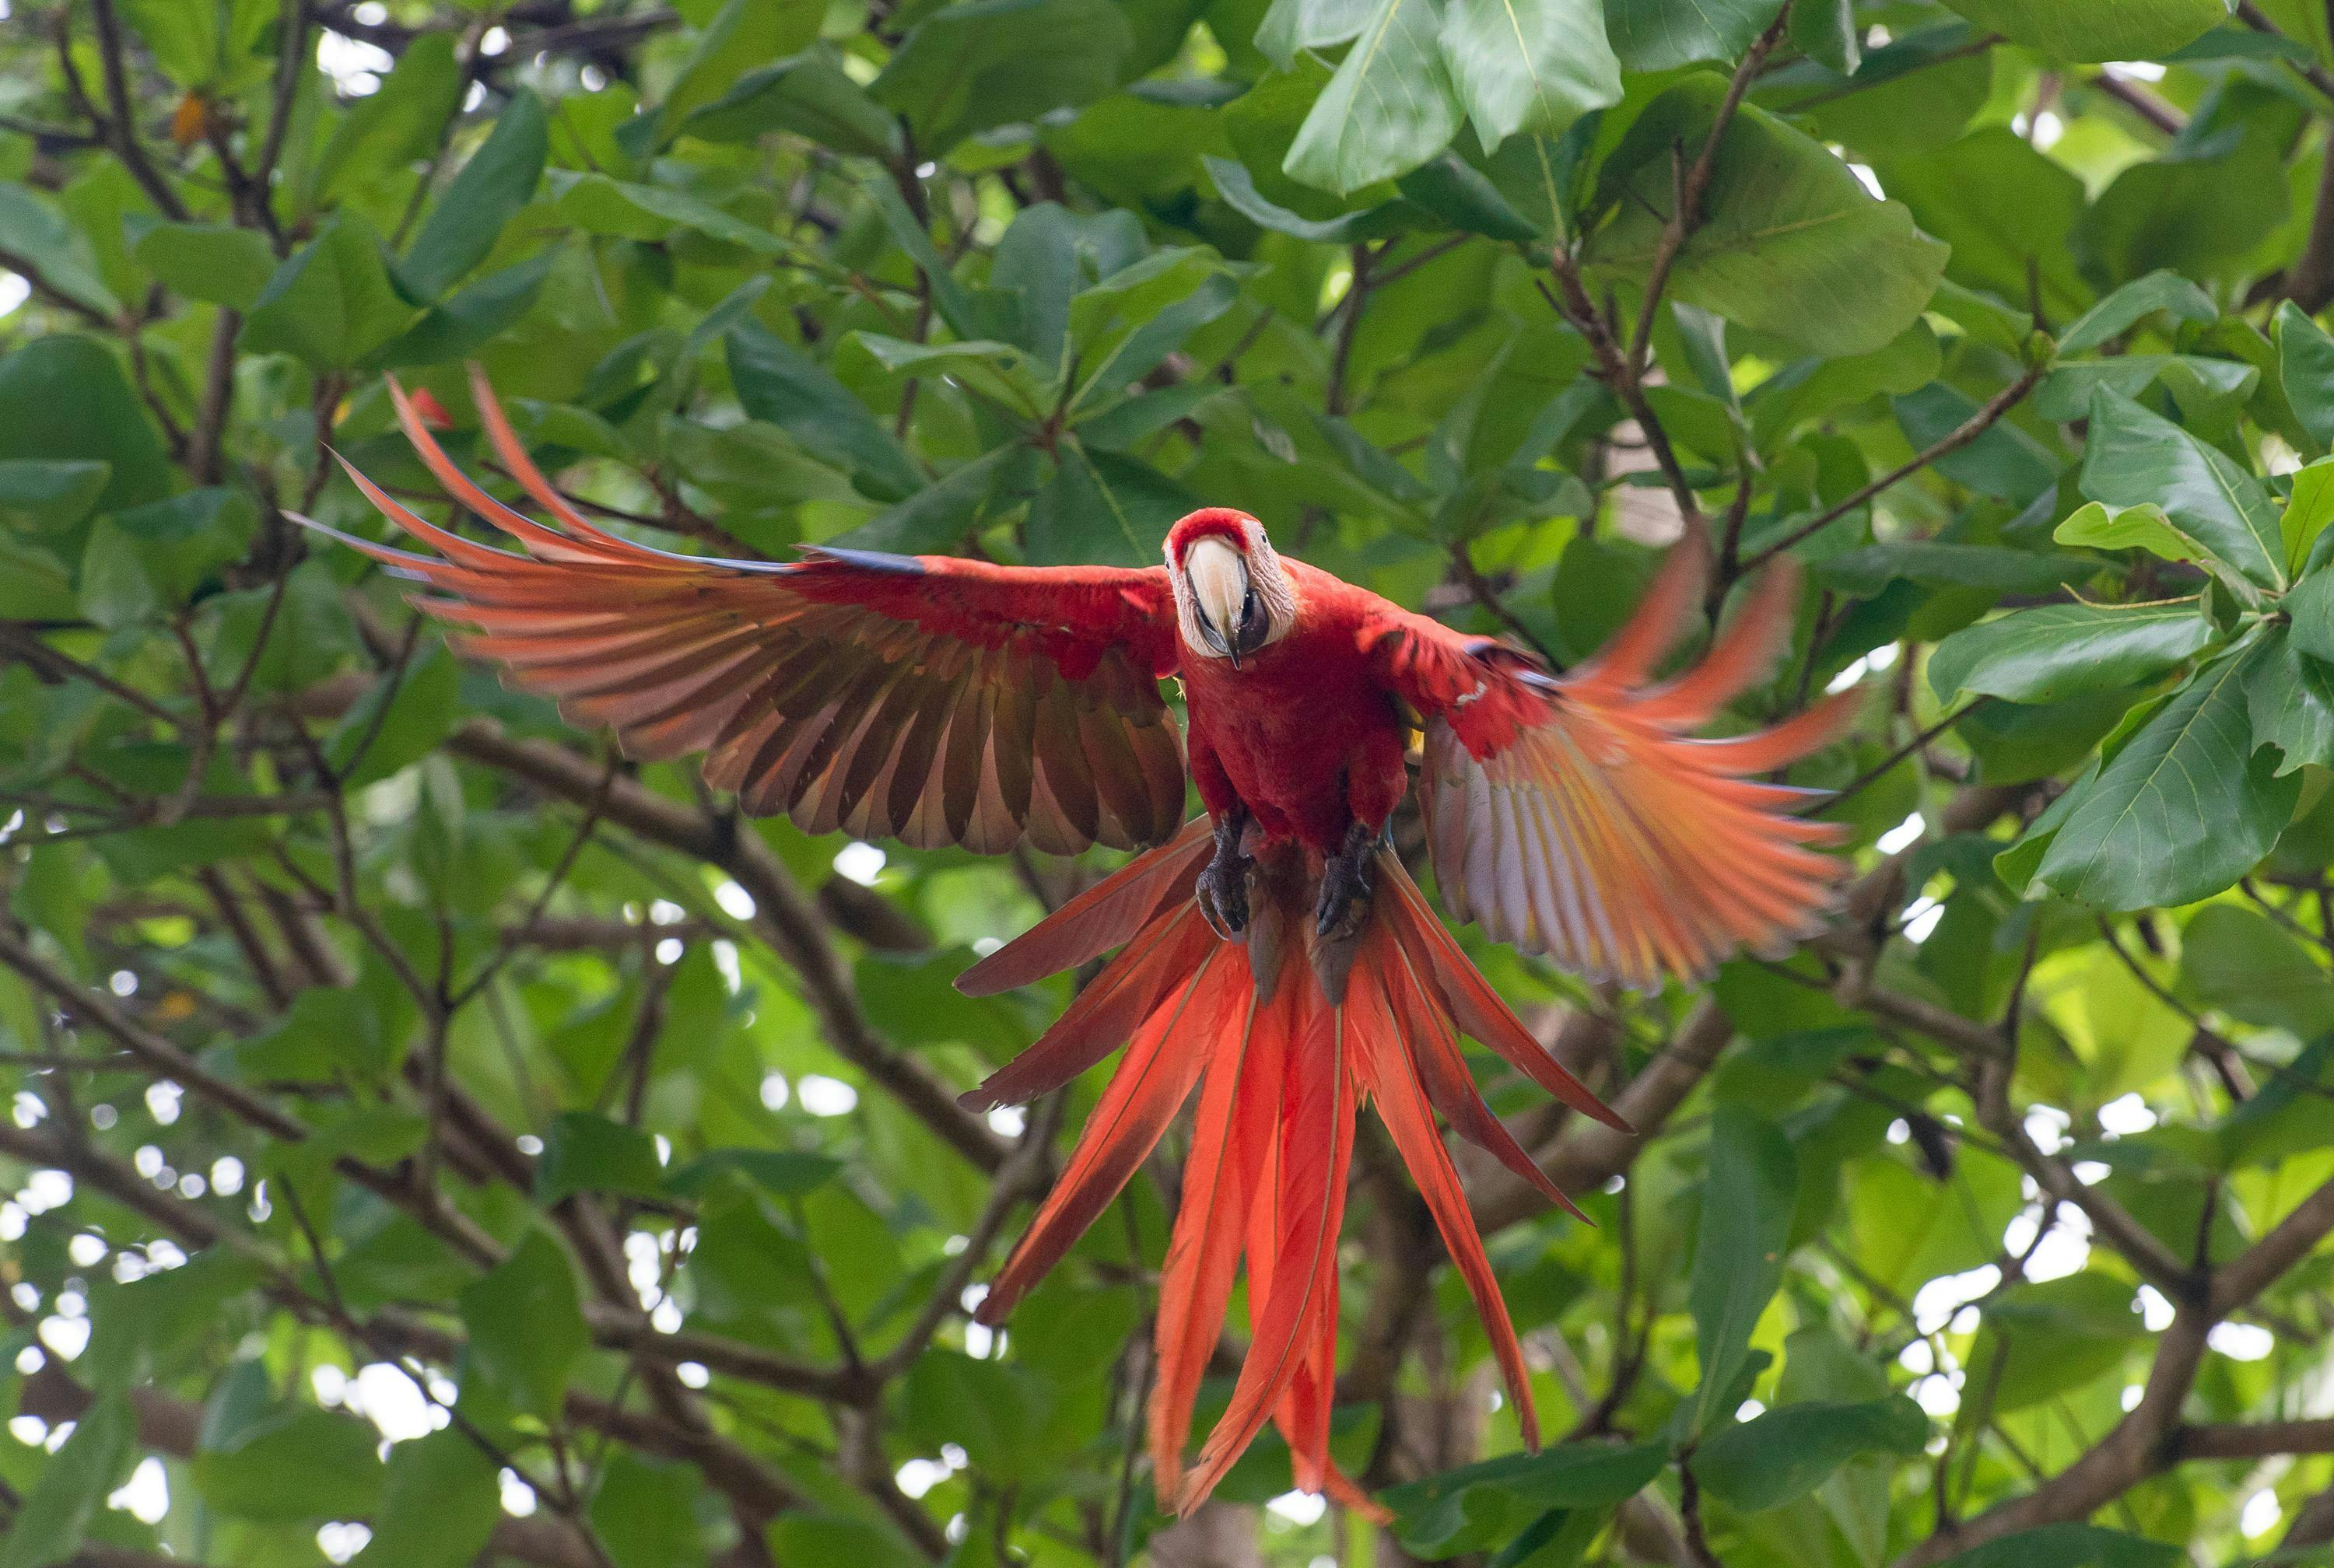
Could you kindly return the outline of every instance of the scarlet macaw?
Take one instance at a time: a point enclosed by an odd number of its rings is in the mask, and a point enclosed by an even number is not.
[[[1425,731],[1419,796],[1443,902],[1500,939],[1590,976],[1640,986],[1705,973],[1740,946],[1769,950],[1807,933],[1831,897],[1840,862],[1813,850],[1832,830],[1792,814],[1802,793],[1750,778],[1798,759],[1841,729],[1852,692],[1758,735],[1705,742],[1691,733],[1765,669],[1787,630],[1792,582],[1770,572],[1702,664],[1660,686],[1647,683],[1702,595],[1700,553],[1678,549],[1629,624],[1596,659],[1559,678],[1503,642],[1457,632],[1276,551],[1255,517],[1220,507],[1182,517],[1153,569],[1037,568],[817,547],[789,563],[703,559],[651,549],[594,526],[544,478],[474,371],[483,424],[505,467],[561,526],[539,524],[478,489],[440,450],[415,399],[389,385],[405,434],[447,490],[526,551],[491,549],[428,523],[349,468],[372,505],[437,556],[341,538],[436,592],[418,601],[579,725],[610,726],[636,758],[705,753],[704,776],[754,814],[787,813],[805,832],[1072,855],[1094,844],[1148,851],[964,973],[960,988],[985,996],[1122,950],[1036,1044],[963,1099],[975,1111],[1030,1101],[1126,1047],[1065,1169],[977,1313],[999,1323],[1124,1186],[1197,1086],[1196,1122],[1160,1291],[1150,1431],[1157,1495],[1185,1512],[1198,1505],[1269,1418],[1288,1437],[1298,1486],[1374,1509],[1327,1457],[1337,1316],[1337,1243],[1357,1106],[1373,1100],[1475,1300],[1529,1445],[1538,1435],[1520,1352],[1435,1114],[1567,1209],[1573,1207],[1478,1097],[1458,1044],[1471,1035],[1574,1110],[1625,1130],[1627,1125],[1546,1053],[1461,953],[1387,844],[1414,714]],[[1229,1409],[1186,1470],[1191,1409],[1245,1255],[1252,1337]],[[1207,813],[1184,825],[1186,760],[1159,682],[1181,679],[1190,726],[1188,772]]]

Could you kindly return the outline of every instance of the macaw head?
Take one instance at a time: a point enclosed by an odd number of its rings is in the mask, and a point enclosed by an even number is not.
[[[1166,563],[1175,599],[1182,642],[1191,652],[1201,657],[1229,659],[1237,670],[1243,659],[1287,636],[1295,626],[1297,609],[1294,587],[1261,524],[1255,517],[1230,508],[1208,508],[1185,515],[1170,530],[1165,545]]]

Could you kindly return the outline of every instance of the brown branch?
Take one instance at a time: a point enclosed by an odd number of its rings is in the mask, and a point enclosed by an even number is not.
[[[2031,366],[1952,432],[1892,472],[1867,484],[1844,500],[1754,553],[1743,563],[1743,571],[1753,570],[1864,505],[1889,488],[1979,439],[2029,395],[2049,370],[2048,364]]]
[[[122,34],[112,0],[91,0],[104,85],[111,113],[101,116],[89,104],[70,63],[70,48],[62,24],[59,34],[59,53],[65,57],[69,89],[97,122],[101,134],[131,176],[165,216],[176,221],[188,221],[189,210],[150,160],[137,132],[133,96],[128,82]],[[66,14],[60,12],[61,24]]]
[[[1705,140],[1692,165],[1676,173],[1672,210],[1656,245],[1627,360],[1632,379],[1641,381],[1650,363],[1653,333],[1669,278],[1683,250],[1701,225],[1702,213],[1721,148],[1750,87],[1787,30],[1790,9],[1788,0],[1768,29],[1751,44],[1734,72]]]
[[[895,1049],[872,1027],[815,904],[760,836],[728,819],[691,809],[620,776],[608,791],[603,817],[628,832],[721,869],[753,898],[757,909],[750,925],[757,937],[794,967],[829,1044],[982,1171],[992,1175],[1004,1165],[1010,1148],[981,1121],[956,1104],[956,1092],[920,1063]],[[471,721],[457,731],[448,746],[457,755],[491,767],[578,804],[588,803],[600,792],[604,774],[600,764],[555,744],[510,738],[490,721]]]

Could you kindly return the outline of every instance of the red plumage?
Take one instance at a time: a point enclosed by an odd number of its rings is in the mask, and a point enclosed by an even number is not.
[[[1570,1204],[1478,1095],[1460,1046],[1470,1036],[1567,1106],[1619,1129],[1626,1125],[1550,1056],[1458,948],[1382,835],[1406,791],[1413,719],[1425,729],[1420,801],[1442,899],[1495,936],[1590,976],[1640,986],[1704,973],[1738,947],[1776,948],[1808,929],[1837,880],[1827,827],[1793,815],[1800,794],[1760,778],[1827,742],[1852,715],[1840,698],[1762,733],[1708,743],[1690,736],[1769,667],[1788,630],[1792,581],[1770,574],[1695,669],[1648,686],[1702,598],[1704,562],[1678,550],[1631,622],[1596,660],[1559,679],[1505,644],[1460,634],[1274,551],[1255,519],[1224,507],[1192,514],[1172,532],[1159,569],[1027,569],[978,562],[814,549],[800,563],[708,561],[649,548],[592,524],[537,468],[477,378],[484,428],[505,468],[559,524],[539,524],[479,489],[437,447],[424,410],[390,384],[403,429],[442,485],[525,551],[493,550],[429,524],[350,470],[373,505],[436,556],[340,536],[429,590],[418,601],[579,723],[610,725],[634,755],[707,753],[706,776],[756,813],[786,813],[806,829],[997,850],[1156,846],[962,975],[960,989],[985,996],[1119,951],[1039,1041],[964,1099],[977,1111],[1049,1093],[1124,1047],[1066,1167],[990,1288],[978,1315],[1000,1322],[1119,1193],[1189,1100],[1197,1100],[1179,1210],[1161,1279],[1149,1438],[1158,1495],[1181,1510],[1201,1503],[1268,1419],[1288,1439],[1298,1486],[1374,1509],[1326,1449],[1335,1394],[1339,1233],[1358,1110],[1371,1105],[1411,1172],[1482,1319],[1529,1445],[1538,1436],[1521,1353],[1437,1119],[1567,1208]],[[1192,1407],[1244,1265],[1250,1340],[1229,1407],[1186,1469]],[[1182,822],[1184,765],[1158,679],[1181,678],[1190,718],[1189,773],[1209,815]]]

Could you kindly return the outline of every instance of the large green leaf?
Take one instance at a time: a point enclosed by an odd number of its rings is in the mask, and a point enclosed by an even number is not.
[[[1448,0],[1440,43],[1455,91],[1486,151],[1495,150],[1506,138],[1520,131],[1557,135],[1583,113],[1619,101],[1622,91],[1620,67],[1606,36],[1603,0]]]
[[[456,59],[457,34],[450,31],[429,31],[415,35],[379,89],[338,120],[310,175],[315,199],[325,200],[391,173],[406,169],[416,159],[426,158],[459,107],[467,74]]]
[[[1669,285],[1675,297],[1818,354],[1857,354],[1880,350],[1905,331],[1928,304],[1945,265],[1948,248],[1919,232],[1905,206],[1875,198],[1847,166],[1818,142],[1754,106],[1744,106],[1722,138],[1701,223],[1678,255]],[[1641,287],[1660,248],[1678,186],[1674,149],[1703,146],[1726,93],[1724,82],[1698,75],[1667,92],[1646,110],[1608,162],[1599,199],[1612,213],[1586,246],[1585,258],[1600,279]]]
[[[1808,1495],[1848,1461],[1867,1454],[1912,1455],[1921,1451],[1929,1436],[1929,1421],[1920,1408],[1901,1394],[1867,1401],[1796,1404],[1769,1410],[1746,1423],[1724,1430],[1702,1444],[1693,1460],[1693,1473],[1709,1493],[1731,1507],[1748,1513],[1778,1507]]]
[[[132,255],[165,285],[186,298],[242,310],[251,307],[275,271],[276,261],[265,237],[254,230],[219,224],[161,223],[149,227],[135,243]]]
[[[1053,109],[1091,101],[1119,85],[1121,67],[1136,44],[1124,10],[1108,0],[963,0],[928,14],[913,27],[869,90],[876,100],[904,116],[923,155],[935,156],[978,130],[1035,119]]]
[[[511,218],[530,201],[542,175],[548,151],[547,118],[540,99],[521,90],[503,111],[491,132],[439,199],[400,266],[400,275],[414,293],[432,300],[485,260]]]
[[[2180,969],[2184,988],[2198,1001],[2244,1023],[2285,1028],[2301,1039],[2313,1039],[2334,1024],[2334,976],[2270,916],[2230,903],[2212,903],[2198,911],[2182,929]]]
[[[2043,703],[2135,685],[2162,673],[2204,649],[2213,638],[2213,629],[2194,604],[2185,601],[2130,607],[2080,603],[2031,608],[1955,632],[1940,643],[1928,660],[1928,679],[1940,698],[1963,691],[1991,695],[2019,702]]]
[[[2287,583],[2281,512],[2262,483],[2225,454],[2185,429],[2103,386],[2093,397],[2088,445],[2080,484],[2087,497],[2112,506],[2155,505],[2191,545],[2220,568],[2238,591],[2280,590]]]
[[[24,186],[0,180],[0,246],[21,265],[31,266],[43,283],[74,302],[103,316],[117,316],[122,308],[100,274],[97,258],[87,238],[43,198]]]
[[[922,487],[922,479],[892,432],[822,365],[750,320],[733,328],[727,340],[728,367],[739,402],[748,415],[780,427],[815,456],[850,473],[862,491],[880,500],[897,501]]]
[[[1797,1198],[1798,1164],[1791,1144],[1775,1123],[1739,1107],[1724,1106],[1713,1117],[1702,1213],[1688,1291],[1701,1365],[1693,1426],[1703,1429],[1723,1413],[1723,1403],[1750,1355],[1750,1334],[1779,1282]]]
[[[241,344],[246,352],[286,352],[320,370],[348,368],[387,342],[413,318],[414,311],[397,293],[385,265],[378,236],[362,219],[340,216],[328,224],[313,241],[283,262],[254,303],[243,327]]]
[[[2334,767],[2334,669],[2306,647],[2299,620],[2291,627],[2271,627],[2262,636],[2262,650],[2247,675],[2248,711],[2257,742],[2280,753],[2278,774],[2283,776],[2308,764]],[[2298,591],[2287,602],[2301,597]]]
[[[1319,188],[1345,194],[1414,169],[1448,146],[1461,117],[1439,42],[1441,24],[1432,0],[1378,0],[1358,36],[1305,120],[1282,165],[1289,177]]]
[[[2297,774],[2279,776],[2276,753],[2257,748],[2246,699],[2246,669],[2264,650],[2249,645],[2223,655],[2204,669],[2139,730],[2093,781],[2084,786],[2035,873],[2042,884],[2076,901],[2113,911],[2192,902],[2228,887],[2265,855],[2291,814],[2301,783]]]
[[[1782,10],[1782,0],[1604,0],[1607,32],[1624,64],[1633,71],[1653,72],[1701,62],[1734,60],[1750,46]]]
[[[98,1519],[104,1500],[127,1472],[137,1448],[136,1419],[126,1395],[101,1399],[82,1415],[67,1441],[41,1468],[37,1481],[15,1509],[5,1539],[0,1541],[0,1568],[44,1568],[73,1560],[92,1523]]]
[[[2290,300],[2281,303],[2275,319],[2281,383],[2288,402],[2308,433],[2322,448],[2334,444],[2334,338]]]
[[[450,1427],[398,1445],[391,1451],[380,1508],[371,1520],[370,1539],[354,1561],[357,1568],[461,1568],[477,1559],[503,1513],[497,1464],[471,1434]]]
[[[589,1342],[574,1275],[562,1247],[540,1229],[531,1230],[499,1265],[461,1292],[460,1303],[473,1369],[505,1395],[516,1409],[550,1419],[558,1417],[570,1369]]]
[[[1398,1515],[1394,1531],[1407,1548],[1442,1557],[1493,1545],[1548,1508],[1606,1508],[1641,1491],[1662,1470],[1666,1457],[1663,1444],[1629,1445],[1581,1442],[1561,1445],[1537,1455],[1513,1455],[1458,1468],[1386,1490],[1381,1500]]]
[[[102,511],[159,499],[170,492],[171,479],[159,436],[115,357],[95,338],[60,333],[37,339],[0,359],[0,460],[54,462],[74,459],[109,464],[109,478],[96,503]]]
[[[2063,60],[2082,63],[2148,59],[2170,53],[2222,23],[2227,14],[2221,0],[1945,0],[1952,8],[1973,23]]]

